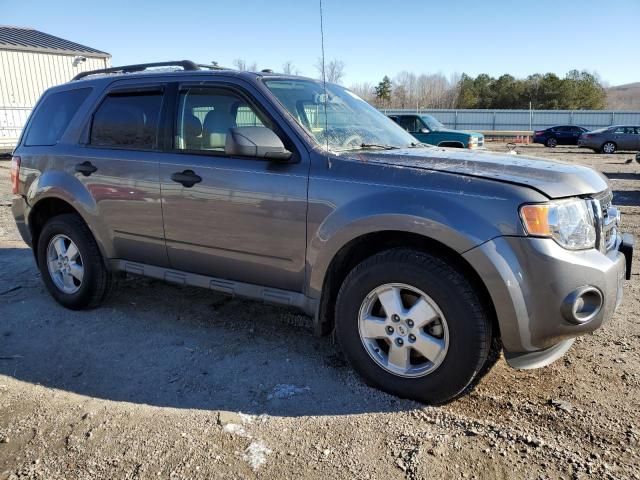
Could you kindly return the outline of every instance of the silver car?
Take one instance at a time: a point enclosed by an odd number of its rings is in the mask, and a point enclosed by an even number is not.
[[[578,140],[578,146],[592,149],[598,153],[612,154],[619,150],[640,150],[640,126],[623,126],[617,125],[584,133]]]

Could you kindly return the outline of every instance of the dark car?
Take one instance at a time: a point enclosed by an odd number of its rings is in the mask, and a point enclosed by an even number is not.
[[[560,125],[537,131],[534,132],[533,143],[539,143],[552,148],[558,145],[577,145],[581,135],[589,131],[589,130],[583,127],[567,125]]]
[[[578,143],[579,147],[589,148],[593,150],[597,153],[613,154],[618,150],[628,150],[635,151],[640,150],[640,126],[617,125],[588,132],[581,136]]]

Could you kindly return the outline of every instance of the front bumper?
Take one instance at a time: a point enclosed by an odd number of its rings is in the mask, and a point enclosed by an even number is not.
[[[569,347],[575,337],[594,331],[610,318],[622,300],[623,281],[630,273],[633,239],[628,235],[622,235],[617,247],[606,254],[594,249],[579,251],[566,250],[550,239],[523,237],[500,237],[485,243],[465,253],[464,256],[484,281],[495,307],[507,363],[517,368],[532,368],[544,366],[559,358]],[[578,323],[568,321],[562,312],[568,297],[579,288],[588,286],[596,288],[602,295],[602,304],[598,312],[589,321]]]

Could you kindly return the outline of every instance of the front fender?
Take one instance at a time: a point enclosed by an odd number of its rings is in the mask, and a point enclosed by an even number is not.
[[[463,253],[489,239],[507,232],[514,234],[517,228],[513,225],[516,210],[509,199],[479,194],[445,191],[392,188],[383,188],[379,185],[373,185],[367,194],[357,195],[359,188],[352,185],[349,192],[354,199],[341,205],[334,202],[310,200],[308,230],[308,295],[313,298],[320,298],[325,276],[335,255],[352,240],[367,234],[386,231],[394,231],[417,234],[439,242],[459,253]],[[335,185],[318,186],[340,197]],[[493,207],[484,215],[479,213],[489,204]]]

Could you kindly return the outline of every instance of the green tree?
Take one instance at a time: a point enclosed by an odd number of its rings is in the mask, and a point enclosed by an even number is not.
[[[378,102],[378,106],[387,106],[391,101],[392,89],[392,85],[391,81],[389,77],[385,75],[382,80],[374,89],[376,98]]]

